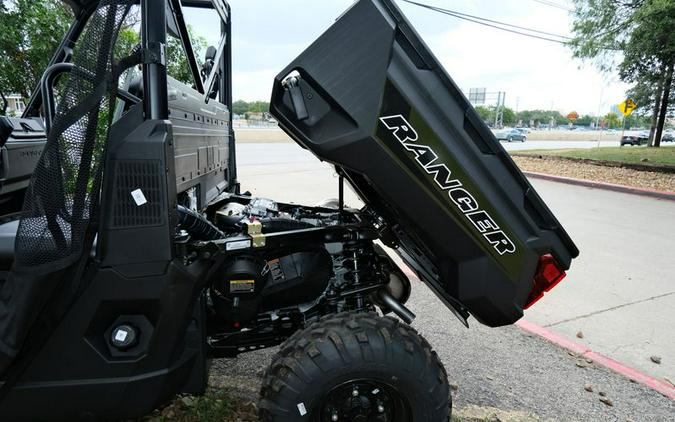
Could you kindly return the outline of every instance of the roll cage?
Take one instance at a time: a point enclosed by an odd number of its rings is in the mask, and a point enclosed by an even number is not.
[[[142,20],[141,27],[141,46],[144,51],[157,52],[159,60],[144,64],[144,86],[143,98],[146,118],[168,118],[166,86],[166,70],[159,67],[165,67],[163,51],[168,33],[180,39],[194,82],[194,89],[204,96],[204,100],[207,104],[216,90],[218,94],[217,100],[231,109],[232,102],[231,83],[231,24],[229,4],[224,0],[140,0]],[[206,79],[202,79],[201,70],[196,58],[183,12],[183,8],[213,9],[221,20],[221,35],[219,44],[213,58],[214,70],[207,75]],[[63,0],[73,11],[75,18],[49,63],[45,74],[51,76],[55,73],[69,71],[70,67],[61,65],[71,62],[72,52],[93,12],[99,4],[99,0]],[[42,113],[44,91],[39,85],[34,90],[22,117],[39,117]],[[43,110],[49,119],[49,110]],[[167,22],[159,26],[158,22]]]
[[[227,179],[228,186],[237,186],[235,139],[232,121],[232,45],[231,8],[226,0],[138,0],[134,3],[140,6],[141,14],[140,32],[141,38],[140,48],[148,56],[155,56],[156,60],[145,60],[142,73],[143,77],[142,95],[134,96],[120,89],[117,97],[128,103],[138,102],[142,99],[145,120],[157,119],[164,120],[169,118],[169,106],[167,72],[165,50],[168,34],[180,40],[194,82],[193,89],[202,96],[204,105],[213,99],[226,106],[229,113],[227,124],[228,128]],[[55,112],[54,100],[49,93],[53,92],[53,85],[61,73],[66,73],[72,70],[73,51],[93,14],[96,10],[101,0],[63,0],[73,11],[75,18],[52,57],[40,83],[34,90],[22,117],[27,118],[43,117],[48,132]],[[184,8],[209,9],[216,13],[220,21],[220,40],[212,58],[211,72],[203,73],[195,56],[184,13]],[[166,21],[166,25],[157,24]]]

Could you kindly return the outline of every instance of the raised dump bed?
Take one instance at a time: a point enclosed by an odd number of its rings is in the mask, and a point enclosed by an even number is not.
[[[337,20],[333,26],[276,77],[271,110],[287,133],[319,158],[335,165],[373,212],[382,218],[383,237],[436,293],[464,319],[470,313],[486,325],[497,326],[513,323],[522,316],[524,310],[561,280],[578,250],[568,235],[395,4],[389,0],[361,0]]]

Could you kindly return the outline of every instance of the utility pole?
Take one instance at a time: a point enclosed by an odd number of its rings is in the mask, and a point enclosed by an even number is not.
[[[499,128],[499,119],[501,100],[501,91],[499,91],[498,94],[497,102],[495,110],[495,128]]]
[[[517,97],[516,100],[516,108],[515,112],[516,118],[516,125],[518,125],[520,124],[520,120],[518,116],[519,108],[519,97]]]
[[[503,111],[505,103],[505,97],[506,93],[499,90],[498,95],[497,104],[495,110],[495,127],[501,127],[503,124]]]
[[[600,96],[598,105],[598,109],[596,117],[596,131],[599,126],[600,120],[600,115],[603,102],[603,97],[605,85],[604,83],[601,87]]]

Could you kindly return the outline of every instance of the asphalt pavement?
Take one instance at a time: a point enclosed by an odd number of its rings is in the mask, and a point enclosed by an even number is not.
[[[516,327],[488,328],[473,321],[469,329],[465,328],[421,282],[415,280],[412,297],[406,305],[418,316],[412,325],[427,339],[438,354],[448,373],[448,379],[453,389],[452,396],[455,413],[462,414],[472,407],[499,409],[509,417],[499,417],[502,422],[557,421],[644,421],[669,422],[675,414],[675,402],[650,389],[606,369],[569,354],[564,350]],[[278,348],[272,348],[240,355],[237,359],[220,360],[213,363],[211,383],[227,389],[232,394],[248,399],[254,398],[259,388],[261,374]],[[611,401],[612,407],[600,402],[602,392]],[[586,386],[591,386],[592,392],[585,391]]]
[[[566,279],[528,312],[525,318],[621,362],[658,378],[675,381],[675,289],[670,281],[675,268],[672,258],[675,242],[670,234],[675,233],[675,203],[614,192],[533,180],[535,187],[576,241],[581,251]],[[606,369],[571,355],[566,351],[516,327],[491,329],[474,322],[466,330],[421,283],[416,283],[409,306],[419,316],[414,325],[433,345],[446,365],[451,382],[459,386],[454,395],[456,407],[462,409],[472,405],[493,407],[514,412],[525,420],[529,417],[558,420],[583,420],[652,421],[674,420],[675,402],[658,393]],[[331,167],[318,161],[308,152],[293,144],[239,144],[238,149],[239,178],[244,190],[280,201],[313,204],[325,198],[337,196],[337,179]],[[256,375],[270,357],[271,350],[245,355],[236,360],[218,362],[216,374],[225,375],[236,385],[256,389]],[[361,201],[347,189],[346,202],[357,207]],[[600,402],[599,390],[611,399],[612,407]],[[585,392],[585,385],[592,385],[594,392]],[[653,363],[651,356],[660,358],[660,364]]]

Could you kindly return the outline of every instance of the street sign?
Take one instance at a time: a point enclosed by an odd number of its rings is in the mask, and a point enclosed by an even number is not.
[[[622,114],[626,117],[628,117],[637,107],[637,105],[632,99],[628,98],[623,102],[618,105],[618,107]]]

